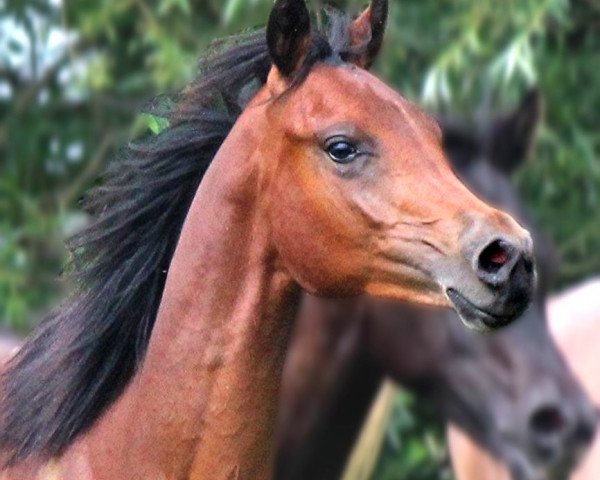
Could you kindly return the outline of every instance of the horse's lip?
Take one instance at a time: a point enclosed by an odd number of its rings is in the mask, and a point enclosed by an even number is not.
[[[485,331],[498,329],[512,322],[515,316],[503,316],[494,314],[477,306],[459,292],[453,288],[447,288],[445,293],[454,306],[458,314],[461,318],[468,326],[477,330]]]
[[[577,463],[578,458],[572,455],[564,456],[560,452],[556,452],[552,459],[542,459],[538,455],[522,445],[516,445],[511,442],[510,447],[509,446],[511,455],[506,455],[507,451],[504,451],[505,455],[501,455],[500,457],[510,471],[513,479],[518,480],[547,480],[568,478],[568,472],[571,472]]]
[[[518,452],[519,457],[517,460],[516,455],[508,459],[504,459],[504,461],[511,473],[511,478],[518,480],[548,480],[550,479],[548,470],[544,466],[536,464],[528,455],[522,452]]]

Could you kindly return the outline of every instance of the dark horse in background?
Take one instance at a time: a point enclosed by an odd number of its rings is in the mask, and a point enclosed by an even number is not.
[[[591,404],[560,355],[549,333],[544,306],[547,289],[557,265],[557,257],[551,243],[535,226],[510,180],[510,175],[526,157],[540,115],[541,101],[536,91],[527,94],[515,111],[487,122],[478,131],[456,121],[442,121],[445,149],[459,177],[485,199],[510,212],[533,234],[539,275],[538,290],[533,304],[517,323],[494,335],[486,336],[464,329],[455,313],[369,300],[332,301],[306,297],[296,327],[284,374],[279,430],[278,480],[331,479],[339,478],[363,420],[384,376],[388,375],[412,391],[421,399],[432,403],[447,420],[455,423],[509,467],[514,479],[537,479],[551,471],[568,469],[576,456],[592,439],[595,427],[595,414]]]
[[[576,376],[582,383],[593,401],[600,406],[600,358],[598,354],[598,341],[600,330],[600,277],[592,277],[551,297],[547,303],[547,311],[550,329],[557,344]],[[456,480],[508,480],[511,476],[504,465],[500,463],[463,434],[456,426],[452,425],[448,430],[448,445],[454,469]],[[600,476],[600,436],[597,430],[594,441],[575,471],[568,476],[569,480],[598,480]]]

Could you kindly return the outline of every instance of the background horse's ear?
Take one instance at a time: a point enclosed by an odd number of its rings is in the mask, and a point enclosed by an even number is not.
[[[535,140],[535,134],[543,113],[543,99],[538,89],[534,89],[525,94],[520,104],[515,111],[503,117],[498,118],[493,122],[490,143],[490,156],[495,166],[500,170],[506,173],[511,173],[524,162]]]
[[[282,76],[289,77],[301,63],[307,53],[310,46],[310,18],[304,0],[277,0],[270,14],[266,32],[268,48],[273,62]]]
[[[366,69],[371,66],[381,47],[385,31],[388,13],[388,0],[372,0],[370,5],[357,19],[353,21],[350,27],[350,38],[353,50],[361,52],[351,56],[348,60]]]

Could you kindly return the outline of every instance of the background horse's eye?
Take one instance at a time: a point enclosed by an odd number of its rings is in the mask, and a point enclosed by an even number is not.
[[[338,163],[342,163],[343,164],[351,162],[355,159],[358,153],[356,146],[347,140],[335,140],[326,145],[326,150],[332,160]]]

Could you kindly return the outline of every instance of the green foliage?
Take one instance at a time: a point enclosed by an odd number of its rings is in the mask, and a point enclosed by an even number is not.
[[[377,480],[449,480],[453,478],[443,440],[443,432],[439,419],[431,409],[424,405],[420,405],[416,399],[405,392],[398,394],[395,403],[395,412],[388,426],[382,455],[374,473],[373,478]]]
[[[156,93],[175,91],[191,79],[196,70],[196,58],[212,39],[264,24],[273,0],[84,0],[59,2],[47,0],[4,0],[0,7],[0,322],[25,330],[60,297],[63,287],[54,280],[66,258],[61,240],[84,222],[76,203],[125,139],[149,130],[155,134],[166,126],[158,118],[136,114]],[[538,85],[547,99],[546,119],[530,163],[515,178],[538,220],[557,242],[563,257],[562,284],[600,272],[600,161],[600,130],[596,126],[600,102],[600,82],[597,71],[600,60],[600,5],[592,0],[439,0],[401,1],[392,2],[388,38],[376,69],[411,98],[435,110],[485,113],[512,106],[527,86]],[[384,459],[375,478],[431,479],[440,477],[439,426],[429,417],[413,417],[411,400],[401,398],[398,405]],[[366,2],[337,0],[329,3],[358,10]],[[319,0],[308,1],[314,9],[323,3]]]
[[[157,135],[164,130],[169,126],[169,122],[167,119],[148,114],[142,114],[142,116],[145,121],[147,129],[153,133],[151,134]]]

